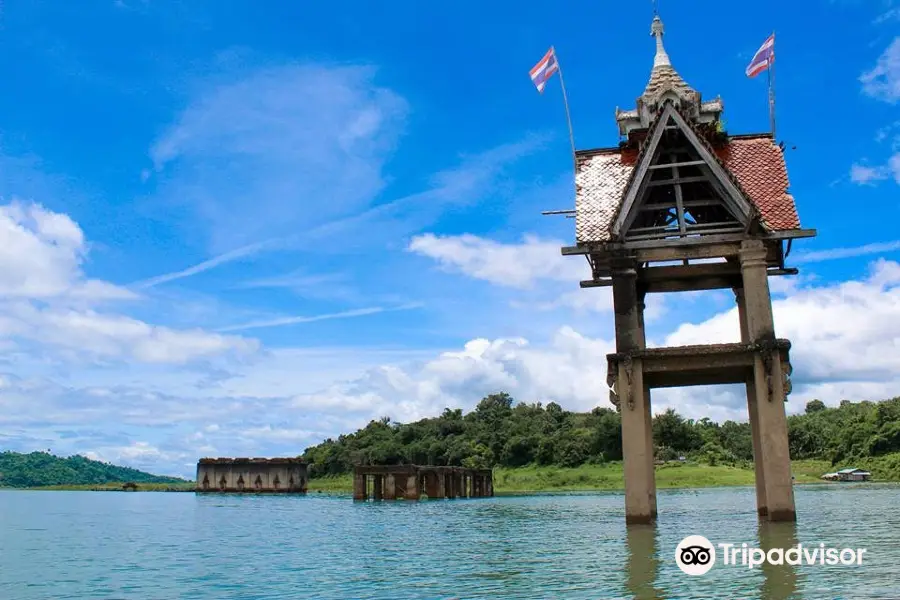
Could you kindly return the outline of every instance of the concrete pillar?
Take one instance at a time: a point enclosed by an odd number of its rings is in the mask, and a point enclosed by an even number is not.
[[[367,497],[366,474],[356,473],[354,475],[354,500],[366,501]]]
[[[650,406],[646,387],[643,382],[642,363],[640,357],[620,361],[616,387],[620,401],[626,505],[626,524],[651,523],[655,516],[655,489],[652,449],[652,429],[649,417]],[[643,336],[636,284],[637,273],[633,260],[617,258],[612,265],[613,290],[617,353],[626,353],[643,349]]]
[[[492,473],[485,475],[486,485],[485,496],[490,497],[494,496],[493,484],[492,479]]]
[[[782,367],[779,351],[773,347],[769,349],[764,347],[754,356],[754,382],[757,407],[759,436],[765,483],[767,516],[770,521],[796,521],[796,516],[791,474]],[[757,344],[773,344],[775,339],[774,324],[766,270],[766,248],[760,240],[747,240],[742,243],[740,255],[749,340]]]
[[[384,500],[383,491],[383,474],[377,474],[373,476],[373,494],[374,500]]]
[[[755,376],[750,376],[745,384],[754,463],[755,479],[756,501],[758,517],[767,517],[767,509],[764,465],[760,438],[758,409],[755,384]],[[734,289],[737,304],[740,322],[741,342],[750,343],[743,287]]]
[[[405,498],[409,500],[419,500],[420,496],[419,479],[418,473],[413,473],[407,477],[406,492]]]
[[[652,474],[650,481],[650,489],[651,517],[657,518],[657,498],[655,480],[655,460],[652,430],[652,413],[651,394],[649,385],[644,384],[644,395],[646,400],[644,412],[645,426],[650,433],[646,438],[647,448],[647,458],[649,461],[649,469]],[[638,311],[639,335],[638,339],[641,348],[646,348],[646,333],[644,317],[646,291],[638,289]]]
[[[465,471],[462,475],[462,498],[468,498],[470,494],[469,489],[469,476]]]
[[[384,495],[385,499],[392,500],[396,500],[396,495],[395,476],[392,474],[386,474],[384,480]]]

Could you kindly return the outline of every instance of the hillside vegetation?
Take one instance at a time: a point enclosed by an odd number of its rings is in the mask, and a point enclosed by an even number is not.
[[[34,452],[26,454],[7,451],[0,453],[0,487],[32,487],[74,485],[93,485],[124,482],[165,484],[184,482],[180,478],[157,476],[131,468],[116,466],[103,462],[91,460],[82,456],[59,457],[46,452]]]
[[[516,404],[509,394],[499,393],[484,397],[468,415],[457,409],[445,409],[441,416],[406,424],[394,423],[387,417],[369,423],[365,428],[306,449],[302,457],[312,463],[311,477],[338,477],[350,472],[354,464],[427,464],[501,469],[497,475],[525,467],[549,477],[554,469],[572,469],[610,463],[623,459],[619,415],[614,409],[597,408],[587,414],[565,411],[557,404]],[[789,416],[788,421],[791,454],[805,480],[813,480],[815,470],[850,465],[870,469],[878,480],[900,480],[900,397],[880,402],[841,402],[840,407],[828,408],[819,399],[807,403],[804,414]],[[752,448],[749,424],[729,421],[719,424],[708,419],[694,420],[684,418],[671,409],[653,418],[655,455],[658,460],[686,459],[690,463],[714,467],[751,468]],[[513,484],[515,471],[501,477]],[[736,482],[744,476],[734,475]]]

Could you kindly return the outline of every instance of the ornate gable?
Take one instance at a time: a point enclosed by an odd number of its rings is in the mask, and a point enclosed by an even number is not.
[[[758,213],[755,208],[728,174],[711,150],[678,112],[673,102],[667,100],[651,128],[624,194],[610,233],[613,239],[654,239],[747,231]]]

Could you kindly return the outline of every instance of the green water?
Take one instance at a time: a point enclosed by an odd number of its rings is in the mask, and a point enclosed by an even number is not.
[[[355,503],[348,498],[315,494],[304,497],[194,495],[190,493],[131,493],[0,491],[0,600],[133,598],[142,600],[182,598],[300,599],[439,598],[900,598],[900,486],[867,484],[797,486],[798,524],[775,526],[757,523],[752,488],[660,491],[658,526],[625,528],[621,493],[410,502]],[[709,573],[695,578],[682,574],[674,560],[675,547],[689,534],[703,535],[713,542],[786,547],[796,545],[866,548],[862,566],[771,566],[753,569],[716,564]]]

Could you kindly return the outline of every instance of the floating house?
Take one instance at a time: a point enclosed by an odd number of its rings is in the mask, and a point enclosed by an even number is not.
[[[871,477],[871,473],[857,468],[848,468],[832,473],[827,473],[820,478],[831,481],[869,481]]]

